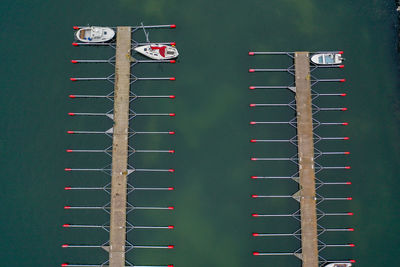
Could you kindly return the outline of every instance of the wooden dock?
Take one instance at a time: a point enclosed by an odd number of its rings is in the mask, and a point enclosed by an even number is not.
[[[117,29],[115,74],[114,103],[113,147],[112,150],[112,167],[111,190],[110,231],[109,258],[109,267],[125,267],[126,222],[127,192],[127,178],[128,172],[127,168],[128,158],[128,140],[129,118],[129,103],[130,81],[130,69],[131,63],[129,58],[131,47],[131,27],[118,27]]]
[[[317,227],[316,204],[315,176],[314,163],[314,151],[313,128],[311,93],[309,52],[295,52],[295,74],[296,96],[297,125],[299,168],[300,200],[302,252],[301,256],[303,263],[302,267],[318,267],[318,248]]]

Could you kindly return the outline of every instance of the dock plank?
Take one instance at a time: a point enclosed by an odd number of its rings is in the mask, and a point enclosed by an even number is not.
[[[127,55],[130,54],[131,44],[131,27],[117,27],[115,75],[114,98],[114,115],[113,136],[112,159],[111,194],[110,227],[109,265],[109,267],[125,267],[126,222],[127,192],[128,139],[129,119],[129,103],[130,81],[130,61]]]
[[[300,200],[301,222],[302,255],[303,267],[318,267],[318,243],[317,228],[315,179],[314,158],[313,124],[312,115],[312,109],[311,92],[309,52],[295,52],[295,74],[296,96],[297,126],[298,145],[299,167]]]

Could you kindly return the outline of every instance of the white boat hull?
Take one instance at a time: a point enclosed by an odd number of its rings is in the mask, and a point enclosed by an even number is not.
[[[91,43],[97,43],[106,42],[114,38],[115,34],[115,31],[110,28],[106,27],[97,27],[91,26],[93,27],[85,27],[78,30],[75,35],[78,40],[82,42]]]
[[[323,266],[326,267],[350,267],[353,265],[350,263],[330,263],[330,264]]]
[[[314,63],[318,65],[334,65],[341,64],[343,61],[342,55],[338,53],[324,53],[322,54],[316,54],[312,55],[311,60]]]
[[[172,46],[162,44],[152,43],[152,44],[136,47],[134,50],[139,53],[152,59],[157,60],[164,60],[173,59],[179,56],[179,54],[176,48]]]

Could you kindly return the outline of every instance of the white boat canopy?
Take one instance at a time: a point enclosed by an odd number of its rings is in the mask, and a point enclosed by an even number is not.
[[[330,65],[341,64],[343,60],[341,54],[337,53],[326,53],[324,54],[315,54],[311,57],[311,61],[316,64],[321,65]]]

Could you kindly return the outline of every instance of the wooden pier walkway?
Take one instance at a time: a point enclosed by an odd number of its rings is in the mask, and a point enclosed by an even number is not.
[[[116,48],[115,78],[114,99],[114,114],[113,137],[112,160],[111,197],[110,240],[109,249],[109,267],[125,267],[126,222],[127,192],[127,178],[128,172],[127,168],[128,160],[128,140],[129,118],[129,104],[130,82],[130,69],[131,63],[129,58],[131,47],[131,27],[117,27]]]
[[[295,52],[295,75],[296,97],[297,125],[299,168],[300,199],[302,251],[301,256],[303,263],[302,267],[318,267],[318,248],[317,227],[316,204],[315,176],[314,161],[314,151],[313,128],[312,111],[309,52]]]

